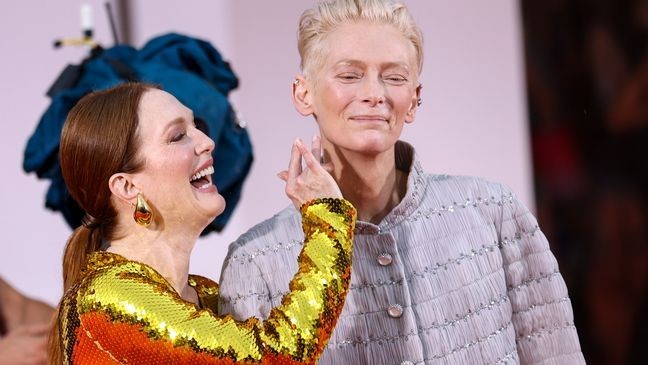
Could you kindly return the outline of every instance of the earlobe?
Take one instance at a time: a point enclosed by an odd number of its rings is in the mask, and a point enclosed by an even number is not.
[[[114,196],[120,200],[126,203],[130,204],[135,201],[139,192],[140,192],[133,183],[131,179],[131,176],[125,173],[116,173],[111,176],[109,180],[109,188]]]
[[[309,86],[303,76],[299,75],[295,79],[292,84],[292,88],[293,102],[297,111],[304,116],[308,116],[313,114],[312,104],[311,97],[312,93],[310,91]]]
[[[421,94],[422,84],[419,84],[416,89],[410,108],[407,113],[405,120],[407,123],[411,123],[414,121],[418,107],[422,104]]]
[[[409,109],[406,115],[405,120],[406,123],[413,123],[416,115],[416,107],[414,106]]]

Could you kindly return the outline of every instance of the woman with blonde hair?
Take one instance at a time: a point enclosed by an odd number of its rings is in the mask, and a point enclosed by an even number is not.
[[[413,122],[422,99],[419,78],[423,62],[422,34],[404,5],[387,0],[338,0],[321,2],[303,13],[299,23],[298,42],[302,71],[292,83],[294,105],[301,115],[314,117],[322,137],[323,163],[328,164],[344,195],[359,210],[354,242],[354,269],[348,298],[331,340],[319,364],[423,364],[584,363],[565,282],[547,242],[532,214],[505,185],[474,177],[429,174],[424,171],[411,145],[398,140],[405,125]],[[221,275],[222,298],[232,298],[218,309],[241,319],[251,315],[265,317],[289,287],[289,279],[299,269],[292,263],[302,246],[285,242],[301,242],[304,237],[299,228],[299,212],[290,207],[256,226],[232,244]],[[280,248],[248,260],[240,260],[242,253],[258,251],[264,247]],[[250,290],[255,296],[235,295]]]
[[[224,208],[224,200],[212,183],[214,142],[196,128],[192,112],[163,90],[144,84],[131,83],[86,95],[71,111],[63,128],[60,147],[61,168],[68,190],[86,213],[83,225],[71,235],[64,254],[64,285],[66,290],[59,307],[58,320],[50,337],[50,364],[155,364],[314,363],[323,350],[343,305],[349,282],[352,238],[356,211],[342,196],[335,182],[299,139],[293,145],[289,167],[286,173],[286,193],[301,212],[307,242],[299,259],[299,270],[290,284],[291,291],[264,322],[253,317],[239,322],[229,316],[217,317],[219,293],[217,284],[206,278],[188,274],[191,252],[201,232]]]

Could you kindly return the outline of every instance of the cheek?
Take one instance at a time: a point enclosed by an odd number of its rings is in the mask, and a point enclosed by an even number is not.
[[[392,94],[393,106],[396,112],[401,115],[406,113],[412,108],[414,100],[414,94],[408,90],[395,90]]]
[[[153,159],[149,159],[151,170],[154,170],[154,175],[159,178],[161,176],[168,179],[186,179],[191,173],[193,161],[193,156],[189,151],[180,150],[164,153],[160,153]]]
[[[354,98],[355,93],[353,85],[340,85],[336,83],[326,83],[319,91],[319,93],[324,113],[329,112],[338,113],[345,109],[345,108]]]

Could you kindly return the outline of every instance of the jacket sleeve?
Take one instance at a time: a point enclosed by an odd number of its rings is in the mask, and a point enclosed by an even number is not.
[[[261,322],[257,317],[238,322],[230,316],[219,317],[208,310],[200,310],[180,299],[176,293],[143,279],[141,275],[130,275],[126,272],[107,273],[93,280],[92,287],[87,288],[78,302],[80,330],[75,332],[88,338],[86,342],[103,351],[110,358],[127,363],[226,363],[246,362],[277,363],[314,363],[324,349],[343,306],[350,280],[352,241],[356,214],[353,205],[342,199],[323,198],[304,204],[301,209],[303,230],[306,238],[299,260],[299,270],[290,283],[290,293],[285,296],[280,306],[272,309],[267,320]]]
[[[574,320],[571,304],[565,282],[559,270],[557,261],[551,251],[547,239],[539,228],[535,217],[508,189],[504,188],[504,202],[500,223],[500,242],[507,287],[507,293],[512,306],[512,320],[516,335],[517,351],[522,364],[584,364]]]

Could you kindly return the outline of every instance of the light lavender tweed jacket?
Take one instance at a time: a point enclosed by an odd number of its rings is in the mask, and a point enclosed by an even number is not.
[[[548,244],[532,215],[505,186],[475,178],[425,174],[415,156],[413,147],[400,141],[396,146],[397,168],[409,172],[407,193],[401,203],[378,225],[358,221],[355,233],[351,287],[343,311],[319,364],[508,364],[584,364],[566,286]],[[220,312],[241,319],[251,316],[267,317],[271,308],[279,304],[297,267],[297,257],[302,247],[303,236],[298,212],[292,206],[250,230],[230,246],[220,281]]]

